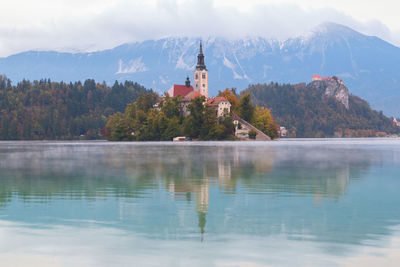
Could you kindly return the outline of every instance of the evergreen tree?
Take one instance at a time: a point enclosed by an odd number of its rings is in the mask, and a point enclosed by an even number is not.
[[[248,122],[249,122],[252,120],[254,113],[254,106],[251,104],[250,99],[251,101],[250,95],[251,94],[247,93],[241,96],[238,108],[238,113],[241,118]]]

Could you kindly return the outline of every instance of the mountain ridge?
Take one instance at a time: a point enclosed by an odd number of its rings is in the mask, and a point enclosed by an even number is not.
[[[373,36],[364,35],[345,26],[332,23],[323,23],[307,34],[281,41],[259,37],[250,37],[233,40],[217,37],[211,37],[203,40],[206,65],[210,72],[210,93],[215,96],[218,91],[230,87],[235,87],[241,90],[247,88],[249,84],[274,82],[285,83],[297,83],[311,80],[311,75],[318,74],[325,76],[336,75],[345,80],[351,92],[367,100],[375,109],[382,110],[389,115],[400,115],[400,109],[397,104],[400,100],[400,84],[398,78],[400,68],[396,62],[400,62],[400,48]],[[0,59],[0,71],[14,81],[25,79],[36,80],[47,78],[58,81],[71,81],[93,79],[110,83],[115,81],[134,80],[161,93],[169,89],[172,84],[182,84],[188,74],[190,78],[195,65],[200,38],[178,37],[169,37],[163,39],[123,44],[114,48],[95,52],[85,52],[75,53],[48,51],[28,51]]]

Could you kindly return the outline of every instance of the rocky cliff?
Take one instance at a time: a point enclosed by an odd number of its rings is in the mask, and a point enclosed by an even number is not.
[[[327,97],[335,97],[337,101],[338,101],[343,104],[346,108],[347,109],[349,109],[349,92],[348,88],[344,85],[342,81],[335,76],[332,76],[334,77],[324,80],[320,80],[314,81],[309,84],[309,87],[316,89],[321,89],[321,88],[325,90],[325,92],[324,96]]]

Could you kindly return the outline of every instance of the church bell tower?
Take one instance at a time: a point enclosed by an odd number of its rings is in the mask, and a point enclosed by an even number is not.
[[[206,97],[208,100],[208,71],[206,68],[204,61],[204,55],[202,49],[202,44],[200,40],[200,48],[198,56],[198,59],[195,71],[194,72],[194,90],[198,92],[202,95]]]

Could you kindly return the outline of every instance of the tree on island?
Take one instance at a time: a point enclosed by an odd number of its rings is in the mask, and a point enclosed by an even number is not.
[[[250,94],[244,94],[240,99],[240,101],[238,107],[238,114],[240,114],[241,118],[248,122],[251,122],[252,118],[253,119],[255,107],[251,104],[250,100],[251,100]]]
[[[275,122],[273,117],[269,109],[262,107],[255,107],[251,102],[251,95],[247,93],[243,95],[238,99],[234,91],[227,89],[222,92],[218,94],[228,99],[232,103],[232,108],[237,115],[273,139],[280,137],[278,131],[280,126]]]
[[[251,129],[248,134],[250,139],[256,140],[254,139],[256,139],[257,133],[254,129]]]
[[[239,105],[239,101],[238,99],[234,88],[231,90],[227,88],[223,91],[218,93],[220,94],[217,95],[224,97],[229,101],[231,105],[231,109],[236,110]]]
[[[160,98],[155,94],[144,94],[139,96],[136,102],[128,105],[124,114],[118,114],[110,116],[105,129],[105,135],[108,140],[117,141],[166,141],[178,136],[187,136],[193,139],[206,140],[225,140],[234,139],[234,134],[235,128],[232,121],[232,117],[228,114],[225,118],[217,118],[214,108],[204,105],[205,99],[203,96],[194,98],[188,106],[190,113],[187,117],[184,117],[180,108],[180,99],[177,97],[171,97],[167,96]]]

